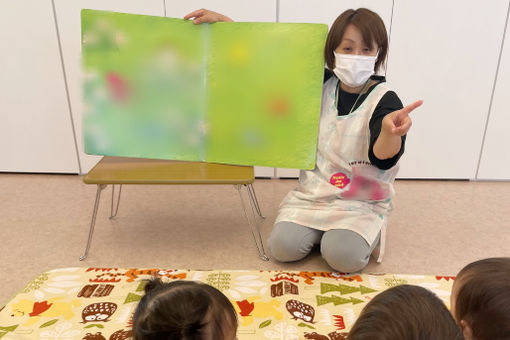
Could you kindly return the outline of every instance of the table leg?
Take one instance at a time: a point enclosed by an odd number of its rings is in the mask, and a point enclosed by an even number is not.
[[[247,187],[250,197],[255,204],[255,207],[258,215],[263,219],[265,219],[265,216],[262,215],[261,211],[257,198],[255,191],[252,184],[248,184]]]
[[[86,246],[84,254],[79,258],[80,262],[87,258],[91,242],[95,224],[101,193],[101,191],[108,185],[100,184],[97,187],[96,198],[95,200],[93,213],[92,218],[90,225],[89,232],[88,240]]]
[[[114,198],[115,186],[116,185],[112,184],[112,191],[111,210],[111,214],[109,218],[110,219],[114,219],[112,218],[116,217],[118,210],[121,196],[122,184],[119,185],[119,192],[118,194],[116,208],[114,214],[114,208],[113,210],[114,204]]]
[[[265,261],[268,261],[269,259],[265,252],[264,247],[257,220],[255,210],[255,205],[250,194],[248,194],[251,208],[253,217],[253,223],[249,217],[243,197],[242,192],[242,185],[235,185],[235,186],[239,193],[244,213],[249,225],[254,242],[260,258]],[[255,230],[258,235],[258,242],[255,234]],[[248,191],[247,185],[243,185],[246,186]]]

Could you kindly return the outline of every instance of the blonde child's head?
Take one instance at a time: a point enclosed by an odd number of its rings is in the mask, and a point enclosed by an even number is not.
[[[455,319],[462,329],[464,336],[467,340],[497,340],[510,339],[510,258],[489,258],[470,263],[459,272],[453,285],[451,297],[451,311]]]
[[[234,308],[225,295],[215,288],[206,284],[192,281],[176,281],[164,283],[159,279],[151,279],[145,287],[145,294],[136,308],[133,321],[133,340],[167,340],[171,339],[194,340],[214,340],[219,339],[232,340],[236,339],[237,323],[237,316]]]

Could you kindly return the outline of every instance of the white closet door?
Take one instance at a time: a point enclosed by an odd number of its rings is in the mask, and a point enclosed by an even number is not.
[[[83,105],[81,87],[82,78],[81,59],[81,22],[80,15],[81,9],[90,9],[105,10],[137,14],[164,16],[164,4],[163,0],[55,0],[56,11],[63,52],[64,62],[68,85],[71,104],[78,144],[82,174],[87,172],[102,158],[99,156],[93,156],[83,153],[82,124]]]
[[[387,79],[405,105],[419,99],[424,99],[424,105],[412,113],[413,125],[408,136],[405,153],[401,162],[400,178],[432,178],[471,179],[475,177],[496,69],[508,6],[508,0],[496,0],[484,2],[473,0],[450,0],[411,1],[395,0]]]
[[[510,140],[509,142],[510,112],[509,98],[510,90],[510,23],[507,23],[506,33],[495,90],[487,128],[485,137],[483,150],[480,164],[477,179],[506,180],[510,180]]]
[[[225,15],[231,18],[235,21],[254,22],[276,22],[276,0],[260,0],[255,2],[251,0],[191,0],[187,1],[171,0],[166,0],[166,17],[182,18],[187,14],[197,9],[205,8]],[[255,177],[274,177],[274,168],[266,167],[254,167]]]
[[[347,9],[367,8],[377,13],[383,20],[389,33],[390,24],[391,22],[392,0],[346,0],[342,1],[334,0],[319,0],[315,1],[309,0],[279,0],[279,22],[308,23],[322,23],[326,24],[330,27],[338,16]]]
[[[0,171],[25,172],[78,173],[78,164],[70,115],[68,108],[51,0],[28,0],[22,1],[0,0],[0,44],[1,48],[0,59]]]
[[[165,0],[166,6],[166,17],[181,18],[192,11],[204,8],[226,15],[235,21],[254,22],[276,22],[276,0],[238,0],[234,1],[230,0],[190,0],[186,1],[176,0]]]

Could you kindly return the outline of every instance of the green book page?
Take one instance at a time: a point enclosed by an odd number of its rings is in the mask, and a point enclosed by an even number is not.
[[[82,10],[82,61],[84,73],[83,92],[85,107],[83,121],[85,152],[89,154],[187,160],[202,160],[204,145],[203,129],[205,110],[205,55],[203,49],[203,29],[190,22],[178,19],[90,10]]]
[[[216,23],[211,25],[209,50],[207,108],[208,132],[206,147],[206,157],[208,161],[226,163],[308,169],[314,169],[324,67],[323,60],[323,50],[328,26],[319,24],[260,23]]]
[[[326,25],[313,24],[241,23],[222,23],[195,25],[191,22],[180,19],[90,10],[82,10],[82,59],[84,74],[83,90],[84,102],[83,131],[86,154],[137,157],[309,169],[314,168],[323,74],[323,48],[327,31]]]

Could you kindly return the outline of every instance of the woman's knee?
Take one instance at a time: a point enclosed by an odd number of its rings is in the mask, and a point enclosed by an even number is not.
[[[372,248],[362,236],[353,231],[341,229],[326,231],[321,241],[321,252],[322,256],[333,269],[346,273],[357,272],[361,270],[368,264]]]
[[[273,258],[281,262],[288,262],[300,260],[306,256],[311,250],[314,244],[319,243],[322,232],[291,222],[282,221],[275,224],[268,240],[267,244]]]

